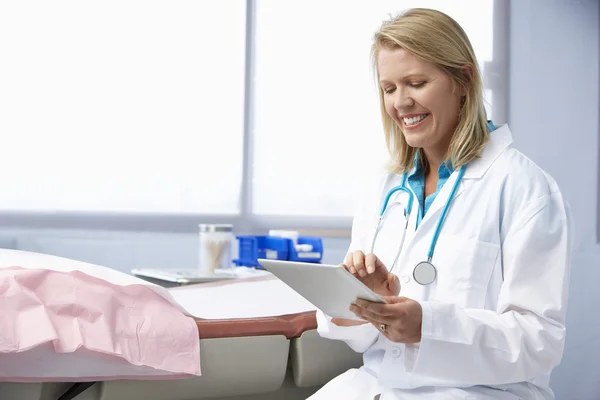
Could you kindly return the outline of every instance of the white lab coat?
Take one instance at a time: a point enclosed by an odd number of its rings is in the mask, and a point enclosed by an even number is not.
[[[314,400],[328,399],[365,400],[381,393],[381,400],[404,399],[554,399],[549,383],[550,372],[561,360],[565,337],[565,317],[570,266],[571,228],[570,211],[555,181],[531,161],[512,147],[512,134],[506,124],[491,133],[491,140],[480,157],[470,163],[458,188],[440,233],[433,258],[438,274],[436,281],[428,286],[419,285],[411,278],[414,265],[426,258],[436,224],[457,176],[454,171],[415,230],[418,202],[414,201],[406,240],[394,271],[402,284],[401,295],[419,301],[423,311],[421,343],[408,345],[391,342],[371,324],[352,327],[339,327],[331,323],[328,316],[318,311],[318,332],[324,337],[344,341],[357,352],[363,352],[364,365],[336,377],[309,399]],[[369,252],[382,202],[389,189],[400,184],[401,176],[386,173],[375,190],[371,191],[354,218],[350,251],[360,250]],[[389,267],[396,254],[404,225],[401,212],[390,211],[378,236],[374,252]],[[405,202],[406,194],[397,194],[396,199]]]

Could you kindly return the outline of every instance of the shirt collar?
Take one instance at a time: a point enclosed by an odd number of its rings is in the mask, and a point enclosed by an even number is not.
[[[423,165],[420,155],[422,150],[419,149],[415,152],[415,156],[413,162],[413,169],[408,177],[418,174],[424,173]],[[441,178],[445,178],[449,177],[452,173],[454,169],[450,160],[446,160],[445,162],[441,164],[438,170],[438,176]]]
[[[409,175],[411,177],[419,173],[423,173],[423,167],[420,156],[422,149],[417,149],[413,162],[413,169]],[[446,160],[445,162],[441,164],[438,170],[438,176],[441,178],[446,178],[450,176],[454,170],[454,169],[450,160]],[[506,136],[504,130],[502,130],[501,135],[503,140],[500,140],[500,142],[509,142],[500,144],[501,149],[506,148],[506,144],[510,144],[512,142],[512,138],[510,135],[510,130],[508,133],[508,138],[504,137]],[[487,124],[488,132],[490,133],[498,129],[492,121],[488,119]]]

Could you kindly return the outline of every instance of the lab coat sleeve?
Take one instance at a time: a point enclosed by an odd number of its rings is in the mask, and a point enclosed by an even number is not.
[[[496,385],[529,380],[541,374],[550,372],[561,360],[565,338],[565,322],[570,266],[571,242],[570,213],[560,193],[552,193],[543,197],[528,206],[515,225],[510,227],[501,245],[503,258],[504,280],[500,293],[497,310],[464,309],[455,305],[430,302],[421,302],[423,312],[422,337],[411,373],[416,379],[420,377],[432,379],[442,385],[460,386],[483,385]]]
[[[377,340],[378,332],[372,324],[368,323],[361,325],[344,327],[338,326],[331,322],[331,318],[322,312],[317,310],[317,330],[320,336],[325,338],[344,341],[348,346],[356,352],[361,353],[365,351]]]

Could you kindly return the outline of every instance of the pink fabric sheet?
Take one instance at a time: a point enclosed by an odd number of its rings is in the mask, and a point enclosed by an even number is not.
[[[8,267],[0,265],[0,381],[24,382],[59,381],[81,381],[123,379],[175,379],[200,375],[200,360],[199,337],[196,323],[175,304],[158,293],[156,288],[143,284],[118,285],[77,270],[63,271],[48,269],[16,266]]]

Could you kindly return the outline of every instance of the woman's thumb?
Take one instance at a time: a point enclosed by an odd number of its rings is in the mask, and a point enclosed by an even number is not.
[[[394,274],[390,272],[389,274],[388,272],[388,283],[390,288],[393,292],[398,293],[400,292],[401,286],[398,277]]]

